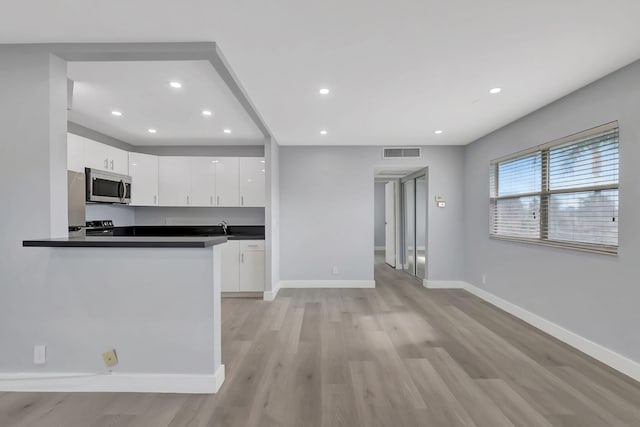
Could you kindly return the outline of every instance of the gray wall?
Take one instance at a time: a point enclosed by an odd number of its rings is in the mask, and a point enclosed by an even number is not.
[[[467,281],[565,328],[634,360],[640,361],[640,336],[638,332],[640,291],[638,284],[638,261],[640,257],[640,169],[636,163],[640,157],[640,62],[636,62],[468,146],[465,155],[465,241],[465,277]],[[490,160],[608,122],[619,119],[620,131],[620,244],[618,256],[592,254],[563,249],[492,240],[488,236],[489,213],[488,194],[488,166]],[[482,274],[486,274],[486,286],[481,283]]]
[[[66,235],[67,230],[66,181],[66,62],[45,52],[0,46],[0,128],[2,132],[0,147],[0,180],[4,185],[0,223],[0,372],[43,370],[56,367],[33,367],[32,362],[34,344],[54,344],[48,339],[55,335],[55,328],[49,315],[49,301],[47,297],[53,291],[47,280],[47,267],[50,257],[49,249],[21,247],[24,239]]]
[[[463,177],[464,147],[424,146],[422,159],[406,160],[382,160],[382,147],[320,147],[282,146],[280,152],[281,280],[373,280],[374,216],[374,166],[407,165],[429,167],[429,200],[434,200],[436,193],[447,198],[447,209],[438,209],[433,202],[429,204],[429,222],[428,263],[429,278],[433,280],[461,280],[463,276]],[[338,265],[339,274],[333,276],[331,268]]]
[[[385,247],[385,182],[375,182],[374,199],[374,245],[377,247]]]
[[[269,291],[273,290],[280,279],[280,172],[280,147],[275,139],[271,139],[265,146],[266,176],[266,182],[265,235],[266,251],[265,249],[266,277],[265,290]]]

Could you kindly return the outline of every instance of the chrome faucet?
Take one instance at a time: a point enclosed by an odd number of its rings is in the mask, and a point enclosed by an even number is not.
[[[228,225],[227,221],[222,220],[218,225],[223,228],[222,229],[225,236],[226,235],[228,234]]]

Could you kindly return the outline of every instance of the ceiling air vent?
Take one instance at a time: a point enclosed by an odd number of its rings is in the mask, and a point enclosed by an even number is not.
[[[392,148],[383,148],[383,159],[411,158],[421,158],[421,149],[418,147],[394,147]]]

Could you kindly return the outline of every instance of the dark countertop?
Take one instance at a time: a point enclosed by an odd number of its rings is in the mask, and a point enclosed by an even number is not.
[[[221,226],[184,226],[161,225],[157,226],[140,226],[114,227],[114,236],[134,236],[138,237],[149,236],[198,236],[203,237],[224,236]],[[230,240],[265,240],[265,235],[264,226],[247,226],[229,225],[226,237]]]
[[[150,236],[110,236],[106,237],[98,236],[92,236],[88,237],[64,238],[29,240],[23,241],[23,247],[68,247],[101,248],[109,247],[120,248],[205,248],[224,243],[228,240],[226,236],[200,236],[196,237],[190,236],[170,236],[166,237]]]

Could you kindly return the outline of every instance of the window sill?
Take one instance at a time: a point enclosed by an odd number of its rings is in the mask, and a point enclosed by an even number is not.
[[[567,249],[585,252],[614,256],[618,256],[618,247],[602,245],[596,245],[577,243],[548,240],[522,238],[494,235],[488,236],[493,240],[508,241],[512,242],[525,243],[542,246],[547,246]]]

